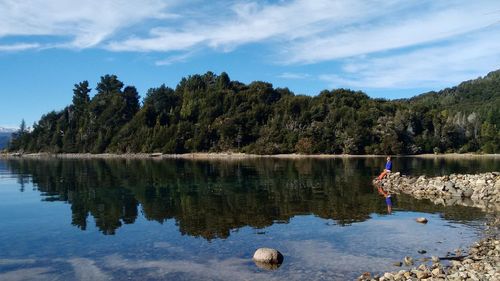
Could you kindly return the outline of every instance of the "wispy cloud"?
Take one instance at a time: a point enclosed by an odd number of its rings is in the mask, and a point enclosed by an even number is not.
[[[80,48],[89,48],[97,45],[115,33],[124,28],[135,24],[147,19],[169,17],[164,11],[168,6],[165,1],[157,0],[120,0],[110,1],[90,0],[86,1],[66,0],[52,0],[48,1],[32,0],[23,1],[11,0],[2,0],[0,4],[0,38],[11,36],[51,36],[54,40],[47,45],[55,47]]]
[[[176,63],[188,61],[187,60],[190,58],[195,54],[195,51],[189,51],[191,52],[182,53],[177,55],[173,55],[161,60],[156,61],[155,64],[159,66],[171,65]]]
[[[383,15],[385,9],[395,6],[391,1],[379,1],[368,3],[361,1],[332,1],[320,0],[316,1],[296,0],[296,1],[274,4],[238,1],[229,8],[233,12],[222,17],[218,12],[218,7],[210,13],[193,19],[173,28],[152,28],[147,36],[129,38],[125,40],[119,40],[109,43],[108,49],[118,51],[162,51],[183,50],[200,45],[225,51],[229,51],[241,45],[269,40],[274,41],[291,41],[317,34],[336,26],[351,24],[366,17],[370,18]]]
[[[446,40],[453,37],[478,31],[498,22],[500,18],[500,13],[489,13],[499,7],[499,3],[485,1],[481,2],[450,3],[444,6],[439,2],[426,5],[416,5],[400,10],[387,11],[388,13],[381,18],[369,18],[356,22],[356,24],[343,27],[339,26],[318,36],[313,36],[293,43],[283,51],[283,61],[287,63],[311,63],[345,58],[413,46],[420,46],[424,44]]]
[[[36,43],[20,43],[16,44],[12,44],[4,45],[0,45],[0,52],[8,52],[23,51],[31,49],[36,49],[40,47],[40,44]]]
[[[331,87],[352,87],[360,89],[373,88],[406,88],[429,87],[439,87],[444,84],[450,85],[482,75],[491,70],[497,69],[500,64],[500,40],[490,40],[497,37],[500,33],[500,26],[477,33],[462,38],[441,44],[419,48],[401,53],[388,53],[376,56],[346,60],[340,73],[320,75],[320,79],[329,83]]]
[[[319,78],[332,84],[353,87],[414,87],[456,82],[497,68],[499,64],[497,43],[499,34],[500,2],[495,0],[451,1],[342,0],[244,1],[211,1],[115,0],[111,1],[93,0],[86,1],[66,0],[2,0],[0,6],[0,52],[50,48],[67,48],[74,49],[99,48],[114,52],[153,52],[167,58],[155,61],[155,65],[170,65],[192,59],[193,55],[207,51],[231,52],[245,44],[263,52],[267,64],[307,66],[328,63],[335,64],[341,71],[323,74]],[[285,72],[278,77],[285,79],[303,79],[308,77],[300,73]]]
[[[311,77],[311,75],[306,73],[300,73],[284,72],[277,77],[285,79],[296,80],[305,79]]]

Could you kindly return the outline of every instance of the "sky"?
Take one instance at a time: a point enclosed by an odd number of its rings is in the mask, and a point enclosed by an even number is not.
[[[258,80],[272,83],[276,87],[287,87],[297,94],[316,95],[323,89],[346,88],[364,91],[370,96],[390,99],[403,98],[456,85],[462,81],[474,79],[500,68],[500,1],[422,0],[407,1],[313,0],[271,1],[133,0],[0,0],[0,127],[17,127],[24,118],[29,126],[50,110],[60,110],[71,103],[73,84],[87,79],[93,88],[101,76],[114,73],[127,85],[135,85],[143,97],[149,88],[164,84],[174,88],[182,77],[211,71],[216,73],[227,72],[231,79],[246,83]]]

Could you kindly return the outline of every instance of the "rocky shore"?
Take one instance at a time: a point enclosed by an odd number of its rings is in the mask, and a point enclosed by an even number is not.
[[[452,174],[448,176],[434,177],[429,177],[423,176],[417,177],[413,177],[402,175],[399,172],[390,174],[381,181],[374,181],[374,184],[380,185],[383,189],[390,193],[405,193],[419,199],[428,199],[432,201],[436,204],[449,205],[462,205],[466,206],[477,207],[489,212],[500,212],[500,172],[494,172],[471,175],[472,174]]]
[[[426,258],[419,260],[420,264],[410,269],[391,272],[373,276],[367,272],[360,276],[358,280],[396,281],[401,280],[500,280],[500,219],[499,215],[500,197],[500,173],[494,172],[474,175],[459,175],[453,174],[448,176],[428,178],[424,176],[416,177],[409,177],[396,173],[391,174],[385,179],[381,181],[373,181],[391,193],[404,193],[419,198],[432,200],[436,204],[452,205],[456,204],[481,208],[489,213],[487,230],[485,232],[485,238],[477,242],[464,252],[457,250],[455,254],[450,256]],[[413,265],[414,261],[409,257],[404,257],[402,262],[397,264]]]
[[[500,280],[500,242],[498,237],[489,237],[478,242],[471,246],[469,250],[466,254],[453,258],[448,264],[444,264],[438,257],[433,257],[430,262],[423,263],[420,265],[409,270],[402,270],[395,272],[388,272],[381,275],[371,276],[371,273],[365,273],[357,279],[360,280],[376,280],[380,281],[419,280],[473,280],[477,281],[488,280]]]

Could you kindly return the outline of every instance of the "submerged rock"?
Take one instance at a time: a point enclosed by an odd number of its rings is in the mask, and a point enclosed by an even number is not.
[[[403,266],[402,265],[402,262],[400,261],[396,262],[394,262],[393,265],[399,267]]]
[[[410,256],[405,256],[403,262],[404,260],[404,263],[406,266],[413,265],[413,258],[409,257]]]

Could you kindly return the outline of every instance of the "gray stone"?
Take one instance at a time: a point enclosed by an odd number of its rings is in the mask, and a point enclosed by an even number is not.
[[[471,197],[474,191],[472,188],[468,188],[464,190],[463,195],[465,197]]]
[[[451,181],[450,183],[449,181],[445,183],[444,186],[444,190],[450,191],[450,190],[454,189],[454,185],[455,186]]]
[[[258,249],[257,249],[253,256],[253,260],[257,262],[263,263],[280,264],[281,264],[283,260],[283,256],[280,252],[275,249],[269,248],[260,248]]]
[[[423,217],[420,217],[416,219],[416,222],[425,224],[429,221],[427,219]]]
[[[463,195],[463,191],[461,190],[457,190],[451,195],[454,197],[462,197]]]

